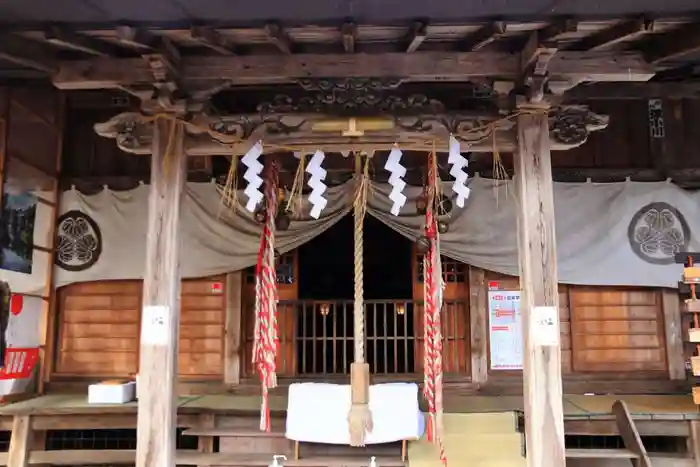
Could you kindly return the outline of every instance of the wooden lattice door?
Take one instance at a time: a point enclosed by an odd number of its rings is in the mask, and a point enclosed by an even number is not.
[[[279,347],[277,357],[277,374],[281,376],[292,376],[296,374],[296,313],[298,294],[298,254],[296,250],[280,255],[276,262],[276,272],[279,297],[278,314]],[[254,337],[255,309],[255,266],[245,270],[243,289],[243,319],[245,328],[245,376],[253,376],[255,372],[252,363],[252,353]]]
[[[443,277],[445,284],[443,305],[441,313],[443,340],[443,367],[445,373],[458,374],[470,374],[471,363],[468,268],[467,264],[442,256]],[[413,288],[414,309],[415,349],[415,372],[423,372],[424,322],[423,303],[424,295],[423,255],[418,253],[414,245],[412,252]]]

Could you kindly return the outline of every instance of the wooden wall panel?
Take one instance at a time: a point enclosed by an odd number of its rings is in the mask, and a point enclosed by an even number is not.
[[[573,369],[578,372],[610,372],[663,371],[667,368],[661,292],[655,289],[596,287],[577,287],[571,287],[570,294],[574,352]]]
[[[559,288],[559,306],[561,345],[562,372],[565,374],[572,372],[572,358],[571,317],[569,299],[569,286],[560,283]],[[493,281],[498,282],[498,288],[504,290],[520,290],[519,280],[517,277],[507,276],[488,271],[487,270],[485,287],[488,288],[488,283]],[[487,311],[487,322],[489,315]],[[501,370],[496,372],[503,373]],[[486,305],[488,308],[488,299]]]
[[[111,281],[109,282],[83,283],[65,287],[59,290],[59,324],[58,351],[56,357],[56,374],[97,377],[110,376],[125,376],[136,373],[138,365],[139,331],[140,325],[141,291],[140,283],[135,281]]]
[[[180,377],[197,379],[208,378],[220,378],[223,374],[225,322],[225,279],[222,275],[218,277],[188,280],[182,281],[178,370]]]
[[[126,377],[137,373],[140,333],[141,281],[100,281],[66,286],[59,291],[59,327],[55,373],[59,376],[111,377]],[[223,374],[224,327],[225,317],[225,279],[220,277],[186,280],[182,281],[179,350],[178,364],[180,377],[187,379],[221,379]]]

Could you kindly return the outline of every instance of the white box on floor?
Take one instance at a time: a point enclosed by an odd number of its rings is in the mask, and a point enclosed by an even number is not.
[[[106,381],[90,385],[88,389],[88,403],[93,404],[123,404],[134,400],[136,384],[135,381]]]

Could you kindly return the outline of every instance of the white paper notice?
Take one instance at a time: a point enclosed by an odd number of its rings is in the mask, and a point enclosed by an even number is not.
[[[544,346],[554,346],[559,345],[560,335],[559,328],[557,324],[558,320],[558,311],[557,307],[545,306],[533,307],[534,319],[532,323],[532,331],[531,336],[535,345]]]
[[[141,333],[141,342],[152,345],[167,345],[170,332],[170,323],[171,315],[170,308],[166,306],[146,306],[143,310]]]
[[[520,308],[520,291],[506,290],[488,291],[490,344],[490,368],[494,370],[521,370],[523,365],[523,345]]]

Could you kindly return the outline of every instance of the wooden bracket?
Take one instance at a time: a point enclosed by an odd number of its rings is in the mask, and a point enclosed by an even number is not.
[[[546,45],[541,42],[537,32],[533,32],[530,36],[526,44],[521,53],[521,68],[523,75],[523,83],[528,89],[528,99],[533,102],[539,102],[543,99],[545,88],[549,79],[548,67],[551,60],[557,51],[557,44],[548,44]]]

